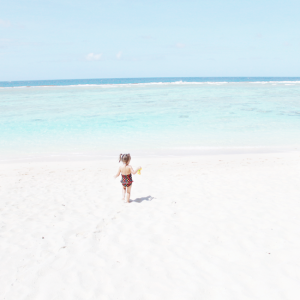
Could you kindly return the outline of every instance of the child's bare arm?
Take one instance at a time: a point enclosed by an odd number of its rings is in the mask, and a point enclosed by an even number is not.
[[[115,178],[116,178],[120,175],[121,171],[120,166],[117,173],[114,177]]]
[[[131,167],[133,166],[130,166],[131,172],[132,174],[136,174],[137,172],[141,167],[139,167],[135,170]]]

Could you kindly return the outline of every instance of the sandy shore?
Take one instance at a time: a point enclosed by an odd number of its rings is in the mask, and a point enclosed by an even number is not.
[[[91,300],[122,299],[126,300],[205,299],[232,300],[257,299],[298,299],[300,294],[300,175],[300,153],[284,154],[255,154],[202,156],[194,157],[133,159],[132,166],[143,165],[142,176],[134,175],[131,204],[121,202],[121,183],[113,178],[118,166],[117,161],[4,164],[0,165],[0,282],[0,299],[11,300],[61,300],[70,299]]]

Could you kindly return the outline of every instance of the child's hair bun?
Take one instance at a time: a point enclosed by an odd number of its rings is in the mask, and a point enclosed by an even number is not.
[[[127,154],[120,154],[119,159],[119,163],[121,161],[127,164],[131,159],[131,157],[129,153]]]

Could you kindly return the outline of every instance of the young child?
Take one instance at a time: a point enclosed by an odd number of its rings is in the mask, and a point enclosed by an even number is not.
[[[119,167],[118,171],[114,178],[117,178],[121,173],[122,177],[122,181],[121,179],[122,187],[122,200],[125,200],[125,192],[126,194],[126,199],[127,203],[129,203],[132,184],[133,182],[132,178],[132,174],[136,174],[141,167],[137,168],[134,172],[133,167],[129,165],[131,158],[130,154],[120,154],[119,161],[119,162],[122,161],[123,165]]]

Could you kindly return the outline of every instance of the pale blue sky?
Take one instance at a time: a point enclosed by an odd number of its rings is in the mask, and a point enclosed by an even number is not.
[[[0,81],[13,80],[28,80],[51,79],[137,77],[168,77],[185,76],[189,77],[224,76],[300,76],[300,2],[291,0],[279,1],[274,0],[228,1],[221,0],[199,1],[184,0],[180,1],[168,0],[153,1],[93,0],[7,0],[0,2]]]

